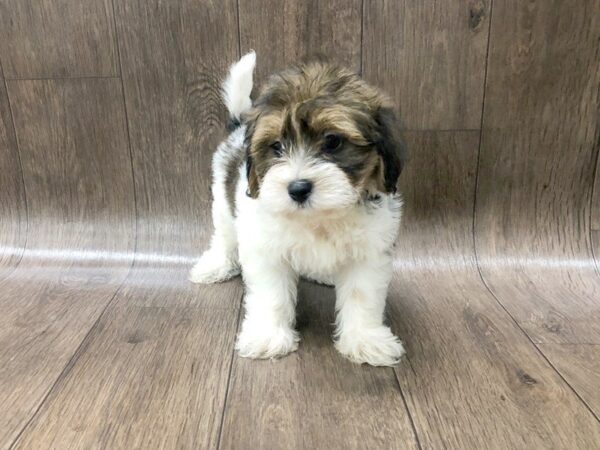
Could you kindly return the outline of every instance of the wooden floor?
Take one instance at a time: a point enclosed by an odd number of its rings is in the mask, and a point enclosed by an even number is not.
[[[345,0],[321,1],[239,0],[117,1],[105,0],[0,0],[0,449],[284,448],[311,449],[383,448],[414,449],[600,449],[600,97],[600,1],[523,1]],[[301,284],[298,322],[303,339],[298,352],[276,362],[239,359],[233,349],[240,317],[243,289],[240,279],[214,286],[191,285],[186,272],[210,239],[210,156],[224,132],[225,111],[219,100],[219,81],[229,64],[252,47],[258,52],[258,78],[307,55],[323,54],[358,71],[391,94],[404,120],[412,160],[400,179],[406,209],[395,258],[396,273],[389,294],[388,321],[407,346],[408,356],[394,369],[352,365],[332,347],[333,290],[322,286]]]

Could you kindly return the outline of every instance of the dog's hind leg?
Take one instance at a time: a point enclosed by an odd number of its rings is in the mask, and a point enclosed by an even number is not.
[[[198,283],[211,283],[224,281],[240,274],[237,239],[234,220],[234,194],[244,153],[243,143],[245,127],[241,125],[241,115],[252,106],[250,96],[253,84],[253,73],[256,61],[256,55],[251,51],[230,67],[229,73],[222,86],[223,99],[230,115],[230,125],[237,127],[219,147],[213,158],[213,179],[212,190],[213,196],[212,213],[213,223],[215,228],[210,247],[202,256],[192,269],[189,277],[190,281]]]
[[[238,260],[238,246],[233,213],[234,207],[232,193],[238,178],[232,175],[239,174],[239,160],[241,153],[238,143],[241,139],[243,129],[233,133],[228,140],[221,144],[214,156],[213,163],[213,179],[212,192],[213,196],[212,215],[214,230],[209,249],[205,252],[191,270],[189,277],[190,281],[197,283],[212,283],[225,281],[239,274],[241,269]]]
[[[240,266],[238,261],[237,240],[233,219],[227,205],[225,197],[219,198],[215,192],[215,198],[212,212],[214,225],[215,229],[211,241],[210,247],[201,257],[191,270],[189,276],[190,281],[197,283],[212,283],[225,281],[240,274]]]
[[[235,239],[235,233],[227,229],[231,227],[227,225],[216,229],[212,237],[210,247],[201,257],[191,270],[189,276],[190,281],[197,283],[202,283],[206,284],[226,281],[240,274],[240,267],[237,258],[237,243]]]

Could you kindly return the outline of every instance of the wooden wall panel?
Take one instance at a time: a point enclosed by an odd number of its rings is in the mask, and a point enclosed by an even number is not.
[[[600,1],[581,1],[576,8],[565,2],[501,2],[494,5],[476,212],[476,242],[483,275],[497,298],[536,343],[571,344],[600,344],[600,280],[595,271],[590,239],[590,204],[600,129],[598,118],[598,87],[600,83],[600,62],[597,45],[600,38]],[[577,351],[569,352],[553,352],[547,357],[561,359],[554,362],[558,368],[577,365]],[[587,392],[565,373],[566,378],[583,397]],[[595,398],[587,398],[593,410],[600,413],[600,405]]]
[[[149,306],[195,306],[238,307],[241,296],[240,286],[235,281],[224,286],[232,289],[226,303],[216,295],[224,285],[207,286],[192,285],[187,279],[187,271],[206,248],[212,232],[210,209],[211,158],[216,146],[225,136],[226,112],[220,96],[220,85],[229,65],[239,57],[236,2],[199,1],[178,2],[120,2],[115,4],[126,105],[129,121],[138,215],[138,234],[135,271],[130,278],[134,283],[124,292],[135,304]]]
[[[491,0],[475,1],[462,0],[449,2],[430,0],[416,2],[408,0],[365,0],[363,49],[364,75],[369,81],[385,87],[399,108],[405,128],[418,130],[479,129],[484,87],[485,63],[491,5]]]
[[[134,218],[131,165],[120,82],[113,79],[74,79],[70,80],[8,81],[8,84],[21,156],[30,213],[30,226],[32,233],[27,242],[32,252],[38,249],[68,251],[72,249],[108,252],[124,251],[130,246]]]
[[[600,344],[600,279],[593,262],[591,234],[600,239],[600,187],[592,194],[594,166],[598,160],[600,59],[600,0],[583,0],[575,7],[567,2],[471,1],[344,0],[299,2],[267,0],[33,1],[0,0],[0,54],[8,82],[8,94],[0,82],[0,334],[0,447],[224,447],[305,448],[310,447],[471,448],[595,448],[600,441],[597,348]],[[249,361],[232,353],[243,288],[239,279],[213,286],[190,285],[186,273],[210,239],[210,160],[216,144],[226,135],[219,86],[229,64],[252,47],[258,53],[257,80],[289,64],[321,54],[358,72],[390,93],[407,128],[411,160],[400,180],[407,207],[395,258],[396,273],[389,294],[389,322],[408,348],[408,357],[395,369],[351,365],[332,347],[333,293],[330,288],[301,283],[298,322],[303,339],[298,352],[280,361]],[[22,81],[15,78],[80,78],[84,79]],[[28,223],[27,249],[19,262]],[[14,108],[15,138],[8,98]],[[24,186],[20,181],[19,155],[22,160]],[[483,142],[479,142],[483,111]]]
[[[597,157],[594,185],[591,210],[591,241],[598,273],[600,274],[600,158]],[[600,148],[600,137],[598,140]],[[600,149],[596,151],[600,153]]]
[[[591,226],[592,230],[596,232],[600,232],[600,158],[597,158],[596,168],[591,209]],[[596,152],[600,152],[600,143],[598,144],[599,148],[596,149]]]
[[[0,280],[6,277],[20,261],[26,241],[27,219],[26,203],[21,169],[17,145],[10,108],[1,66],[0,67],[0,168],[0,227]]]
[[[313,0],[300,2],[291,0],[254,0],[239,2],[240,30],[242,54],[253,48],[257,53],[257,79],[262,81],[272,72],[314,57],[323,56],[328,60],[332,60],[358,72],[361,68],[360,54],[361,50],[361,0],[343,0],[327,1]]]
[[[0,283],[0,400],[3,412],[0,416],[0,447],[7,447],[34,414],[88,332],[112,298],[126,275],[133,259],[134,223],[133,187],[120,82],[112,79],[76,80],[10,81],[8,85],[22,162],[29,210],[29,233],[26,251],[18,268]]]
[[[477,236],[478,250],[486,277],[494,287],[500,277],[507,281],[504,287],[507,305],[519,322],[525,323],[539,341],[594,342],[600,339],[600,328],[590,325],[600,319],[600,310],[597,301],[600,287],[592,276],[593,266],[590,250],[590,199],[598,147],[598,86],[600,82],[600,62],[596,45],[600,36],[600,2],[587,0],[578,8],[540,3],[529,9],[520,3],[499,5],[495,12],[490,53],[477,207]],[[523,295],[519,288],[535,295]],[[533,36],[548,36],[544,40]]]
[[[138,2],[133,0],[115,3],[126,107],[129,121],[138,216],[135,267],[98,324],[90,333],[81,354],[57,384],[44,408],[23,434],[18,446],[28,448],[50,442],[59,447],[70,446],[214,448],[218,439],[242,291],[239,280],[212,286],[192,285],[187,279],[187,273],[196,257],[205,249],[212,230],[210,222],[210,162],[215,146],[224,135],[225,113],[219,94],[220,80],[229,64],[239,57],[235,1]]]
[[[482,254],[526,255],[532,257],[559,257],[588,255],[589,207],[598,139],[598,85],[600,81],[600,62],[597,57],[600,17],[598,1],[585,1],[576,9],[565,3],[560,8],[550,3],[537,3],[530,8],[518,2],[499,4],[494,13],[484,120],[479,195],[481,202],[476,215],[481,228]]]
[[[112,76],[118,74],[116,46],[114,32],[114,22],[110,0],[82,0],[78,1],[60,0],[0,0],[0,55],[4,65],[5,77],[10,78],[32,78],[94,76]]]
[[[592,415],[519,329],[481,282],[473,253],[472,219],[479,133],[472,131],[457,132],[407,132],[407,140],[413,155],[410,168],[401,176],[401,190],[405,199],[405,213],[396,251],[396,272],[388,297],[390,321],[407,346],[407,357],[395,370],[423,448],[548,448],[589,447],[600,437],[600,426]],[[551,410],[553,414],[540,414],[540,404]]]
[[[143,253],[160,252],[180,256],[198,256],[203,247],[199,240],[203,237],[210,215],[210,168],[212,155],[216,146],[225,136],[225,125],[226,112],[220,97],[220,82],[230,64],[238,58],[236,1],[189,1],[176,2],[115,2],[125,94],[129,121],[139,216],[139,230],[138,249]]]

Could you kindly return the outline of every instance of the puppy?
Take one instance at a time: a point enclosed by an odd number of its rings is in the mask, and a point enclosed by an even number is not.
[[[335,348],[353,362],[385,366],[396,364],[405,352],[401,343],[384,323],[384,311],[388,285],[392,276],[392,248],[397,235],[401,214],[401,201],[395,188],[404,162],[404,146],[397,132],[394,114],[387,100],[377,91],[348,70],[317,62],[290,69],[274,75],[266,83],[253,103],[250,98],[256,56],[252,51],[231,67],[223,88],[224,101],[230,113],[229,137],[219,145],[213,159],[212,214],[215,229],[210,246],[190,272],[191,281],[201,283],[221,282],[242,273],[246,288],[245,315],[236,347],[242,357],[271,358],[283,356],[297,349],[300,336],[294,328],[298,280],[300,276],[336,286],[336,319]]]

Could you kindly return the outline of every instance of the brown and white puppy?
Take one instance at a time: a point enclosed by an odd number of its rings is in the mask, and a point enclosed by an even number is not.
[[[253,104],[250,99],[256,54],[250,52],[232,67],[223,88],[225,102],[231,115],[229,137],[218,147],[213,160],[213,219],[215,230],[210,247],[191,271],[190,280],[203,283],[223,281],[242,272],[246,287],[245,316],[237,344],[241,356],[256,358],[279,357],[297,349],[299,337],[294,328],[297,283],[300,276],[336,285],[336,348],[354,362],[378,365],[394,365],[404,353],[402,345],[383,322],[387,288],[392,275],[392,247],[397,235],[402,203],[395,188],[404,162],[404,149],[391,106],[379,92],[346,69],[322,63],[312,63],[274,74],[263,87]]]

